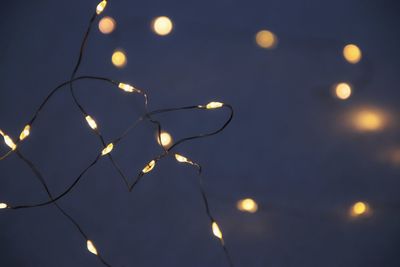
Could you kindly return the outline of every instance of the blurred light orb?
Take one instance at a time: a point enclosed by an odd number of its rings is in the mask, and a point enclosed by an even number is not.
[[[343,50],[343,55],[344,57],[349,63],[354,64],[358,63],[361,59],[362,57],[362,53],[359,47],[353,44],[349,44],[345,46]]]
[[[353,117],[353,123],[355,128],[360,131],[367,132],[377,131],[381,130],[385,127],[386,121],[385,115],[381,112],[377,110],[369,109],[363,109],[356,112],[355,113]]]
[[[261,47],[262,48],[268,49],[272,49],[276,47],[278,40],[275,34],[270,31],[266,30],[262,30],[257,33],[255,38],[257,45]]]
[[[258,204],[252,199],[251,198],[247,198],[245,199],[239,200],[237,203],[237,208],[239,211],[253,213],[257,212],[258,208]]]
[[[111,59],[114,66],[118,68],[122,68],[126,66],[127,62],[127,58],[125,53],[124,52],[120,50],[115,50],[113,54]]]
[[[169,18],[165,16],[161,16],[156,18],[155,18],[152,23],[152,28],[155,33],[161,36],[164,36],[170,34],[173,29],[173,24],[170,18]]]
[[[346,100],[347,99],[351,96],[352,92],[352,88],[351,87],[348,83],[343,83],[345,82],[341,83],[340,83],[335,86],[335,93],[336,97],[342,100]]]
[[[105,34],[109,34],[113,32],[115,30],[116,24],[115,20],[111,17],[106,17],[108,16],[104,17],[99,21],[99,29],[101,33]]]
[[[158,144],[163,146],[164,147],[168,148],[172,143],[173,139],[171,135],[167,132],[166,131],[162,131],[160,135],[157,132],[156,136]]]
[[[361,202],[356,202],[356,203],[352,205],[350,212],[351,216],[356,217],[363,216],[361,215],[366,215],[369,211],[369,205],[367,203],[363,202],[359,201]]]

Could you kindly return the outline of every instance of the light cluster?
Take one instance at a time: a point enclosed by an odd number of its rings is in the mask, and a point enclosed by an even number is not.
[[[168,156],[174,156],[178,163],[185,163],[193,167],[198,171],[200,191],[202,196],[207,214],[211,222],[211,229],[213,233],[221,242],[222,247],[230,266],[234,266],[223,240],[221,230],[211,213],[208,200],[203,185],[201,175],[201,166],[185,157],[175,153],[169,153],[183,143],[192,140],[211,136],[219,133],[224,130],[231,121],[233,117],[233,110],[230,105],[219,102],[211,102],[205,105],[197,105],[174,108],[160,109],[152,111],[148,111],[148,101],[147,94],[143,91],[129,84],[112,80],[104,77],[90,76],[75,76],[81,64],[87,40],[95,19],[105,10],[108,4],[108,0],[103,0],[98,4],[82,41],[78,60],[72,73],[70,80],[62,83],[52,90],[39,107],[27,125],[23,129],[17,142],[14,142],[12,138],[0,129],[0,133],[10,151],[0,158],[2,160],[8,157],[11,153],[15,153],[22,161],[28,165],[39,181],[48,195],[49,199],[43,202],[31,204],[19,205],[12,205],[8,203],[0,203],[0,209],[5,209],[14,210],[40,207],[52,204],[75,226],[86,242],[86,247],[89,252],[97,256],[101,263],[106,266],[111,266],[101,255],[93,240],[89,238],[75,219],[63,209],[57,201],[64,197],[75,188],[78,183],[93,166],[102,158],[108,158],[119,175],[121,176],[130,192],[138,183],[143,175],[152,171],[155,167],[158,161]],[[65,189],[60,195],[53,196],[43,176],[38,168],[28,158],[24,156],[20,149],[19,144],[29,136],[36,120],[42,110],[50,99],[60,90],[67,87],[68,85],[71,94],[76,105],[82,113],[83,118],[99,139],[103,147],[96,157],[77,177],[72,184]],[[132,125],[118,137],[107,143],[98,129],[100,125],[95,120],[93,116],[88,114],[75,93],[73,84],[81,80],[96,80],[103,81],[117,87],[123,91],[129,93],[141,94],[144,98],[145,113]],[[157,126],[159,143],[162,148],[163,152],[150,160],[139,173],[133,183],[129,183],[129,181],[112,156],[112,153],[122,139],[141,122],[148,121]],[[195,109],[201,110],[206,109],[217,109],[220,108],[225,108],[229,110],[229,117],[219,129],[210,132],[182,138],[174,142],[169,134],[162,130],[161,123],[153,117],[158,114]],[[171,21],[166,17],[161,17],[154,21],[154,28],[155,32],[161,35],[166,35],[171,31],[173,26]],[[99,25],[100,30],[104,33],[111,33],[115,25],[115,21],[108,18],[103,28]]]

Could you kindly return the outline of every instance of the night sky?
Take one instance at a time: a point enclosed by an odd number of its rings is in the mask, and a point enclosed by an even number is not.
[[[291,1],[287,0],[147,1],[112,0],[100,16],[112,16],[117,24],[115,31],[108,35],[100,33],[97,19],[88,41],[79,75],[96,75],[130,83],[148,92],[150,110],[204,104],[215,100],[234,106],[235,116],[231,124],[219,135],[186,143],[175,150],[201,164],[211,209],[220,226],[236,267],[333,266],[400,266],[399,250],[400,246],[400,90],[400,33],[398,29],[400,6],[395,0]],[[148,266],[217,267],[228,266],[221,245],[212,233],[199,190],[197,173],[191,168],[176,164],[174,158],[166,158],[129,193],[120,177],[107,159],[102,159],[59,204],[77,220],[106,260],[114,267]],[[14,0],[3,2],[0,11],[0,129],[15,139],[48,93],[61,82],[68,81],[78,57],[80,44],[97,1],[36,1]],[[0,210],[0,267],[39,267],[102,266],[98,259],[86,250],[86,242],[73,226],[53,205],[21,210]],[[41,170],[54,196],[62,193],[103,148],[74,103],[66,87],[55,95],[41,113],[29,137],[18,149]],[[144,112],[142,98],[98,81],[75,82],[77,96],[97,122],[106,140],[112,141]],[[32,172],[16,155],[12,155],[0,162],[0,201],[14,205],[43,202],[49,198]],[[146,163],[162,151],[156,140],[156,127],[145,121],[114,148],[113,155],[129,178],[133,179]],[[217,129],[229,115],[225,110],[179,112],[156,116],[174,139]],[[174,29],[168,36],[159,36],[151,30],[151,21],[162,14],[173,21]],[[255,41],[256,32],[264,29],[273,32],[279,40],[274,49],[262,49]],[[343,47],[351,42],[362,50],[362,60],[352,65],[343,58]],[[334,97],[332,87],[339,82],[348,82],[352,88],[352,95],[346,101]],[[258,211],[254,213],[241,212],[236,208],[237,200],[252,197],[258,204]],[[116,48],[125,51],[128,61],[124,68],[116,68],[110,61]],[[350,216],[352,205],[360,201],[365,202],[369,210],[360,216]],[[7,147],[1,141],[0,154],[7,153]]]

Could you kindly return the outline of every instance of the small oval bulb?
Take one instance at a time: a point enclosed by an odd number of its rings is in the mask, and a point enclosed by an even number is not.
[[[19,138],[21,141],[28,137],[30,135],[30,131],[31,127],[30,125],[26,125],[22,132],[21,133]]]
[[[212,224],[212,230],[214,235],[218,238],[222,240],[222,233],[217,223],[214,221]]]
[[[113,149],[114,147],[113,143],[111,143],[106,146],[108,147],[105,147],[102,151],[102,156],[109,154]]]
[[[206,107],[208,109],[212,109],[221,108],[224,104],[220,102],[211,102],[207,104]]]
[[[96,255],[98,255],[98,253],[96,248],[91,240],[87,240],[87,247],[88,251]]]
[[[98,129],[97,128],[97,124],[93,118],[91,116],[87,115],[86,118],[86,120],[89,126],[94,130]]]
[[[104,0],[98,4],[96,10],[97,15],[101,14],[104,10],[107,4],[107,2],[108,1]]]
[[[175,154],[175,157],[178,162],[184,163],[188,162],[188,159],[185,157],[181,155],[177,154]]]
[[[156,162],[157,161],[153,160],[151,161],[144,167],[142,171],[143,173],[147,173],[153,170],[155,166]]]
[[[0,203],[0,209],[6,209],[8,206],[6,203]]]
[[[140,93],[140,90],[128,84],[123,83],[119,83],[118,87],[123,90],[127,92],[136,92]]]

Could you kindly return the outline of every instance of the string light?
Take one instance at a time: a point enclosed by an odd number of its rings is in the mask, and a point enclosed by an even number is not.
[[[132,86],[128,84],[123,83],[119,83],[118,87],[126,92],[135,92],[140,93],[141,91]]]
[[[30,125],[26,125],[21,133],[19,138],[21,141],[28,137],[30,135],[30,131],[31,127]]]
[[[352,90],[351,86],[347,83],[343,83],[345,82],[341,83],[340,83],[335,86],[335,91],[336,97],[342,100],[346,100],[347,99],[351,96],[352,92]]]
[[[362,53],[360,49],[357,45],[353,44],[347,44],[343,49],[343,55],[344,57],[349,63],[354,64],[358,63],[360,61],[362,57]]]
[[[8,206],[6,203],[0,203],[0,209],[6,209]]]
[[[147,173],[153,170],[156,164],[156,162],[157,161],[153,160],[151,161],[143,168],[142,173]]]
[[[97,124],[93,118],[89,115],[88,114],[85,118],[89,126],[94,130],[98,129],[97,128]]]
[[[238,210],[243,211],[241,212],[246,212],[253,213],[257,212],[258,208],[258,204],[252,199],[251,198],[247,198],[238,201],[237,206]]]
[[[208,103],[205,107],[207,109],[215,109],[223,107],[224,104],[220,102],[212,102]],[[202,108],[204,107],[200,105],[197,107]]]
[[[126,66],[127,62],[127,58],[125,53],[121,50],[116,50],[112,55],[112,56],[111,60],[114,66],[118,68],[122,68]]]
[[[11,138],[2,131],[0,129],[0,133],[3,137],[5,144],[13,150],[14,150],[18,147],[17,146]]]
[[[98,255],[98,252],[96,248],[91,240],[87,240],[87,247],[88,251],[96,255]]]
[[[114,147],[113,143],[111,143],[107,145],[102,151],[102,156],[104,156],[108,154],[112,151]]]
[[[104,0],[100,2],[97,6],[96,11],[97,15],[100,15],[104,10],[106,8],[107,2],[108,1]]]
[[[175,154],[175,157],[177,161],[183,163],[187,163],[192,162],[190,161],[185,157],[179,154]]]
[[[173,27],[173,23],[172,23],[171,19],[165,16],[162,16],[155,18],[152,23],[152,27],[154,32],[159,35],[162,36],[168,35],[172,31]]]
[[[112,33],[115,29],[116,24],[115,20],[111,17],[110,17],[106,16],[108,17],[103,17],[99,22],[99,30],[104,34],[108,34]]]
[[[361,216],[366,215],[368,214],[369,210],[370,209],[368,204],[360,201],[361,202],[357,202],[354,204],[353,205],[350,210],[350,215],[353,217],[357,217]]]
[[[221,240],[223,239],[222,233],[219,226],[218,225],[215,221],[213,222],[212,223],[212,229],[214,236],[215,236]]]
[[[266,30],[260,30],[256,35],[255,40],[256,38],[256,43],[262,48],[267,49],[271,49],[276,47],[278,41],[276,35],[270,31]]]
[[[167,132],[166,131],[162,131],[159,135],[158,132],[156,136],[158,144],[163,146],[164,147],[169,147],[172,143],[173,140],[171,135]]]

